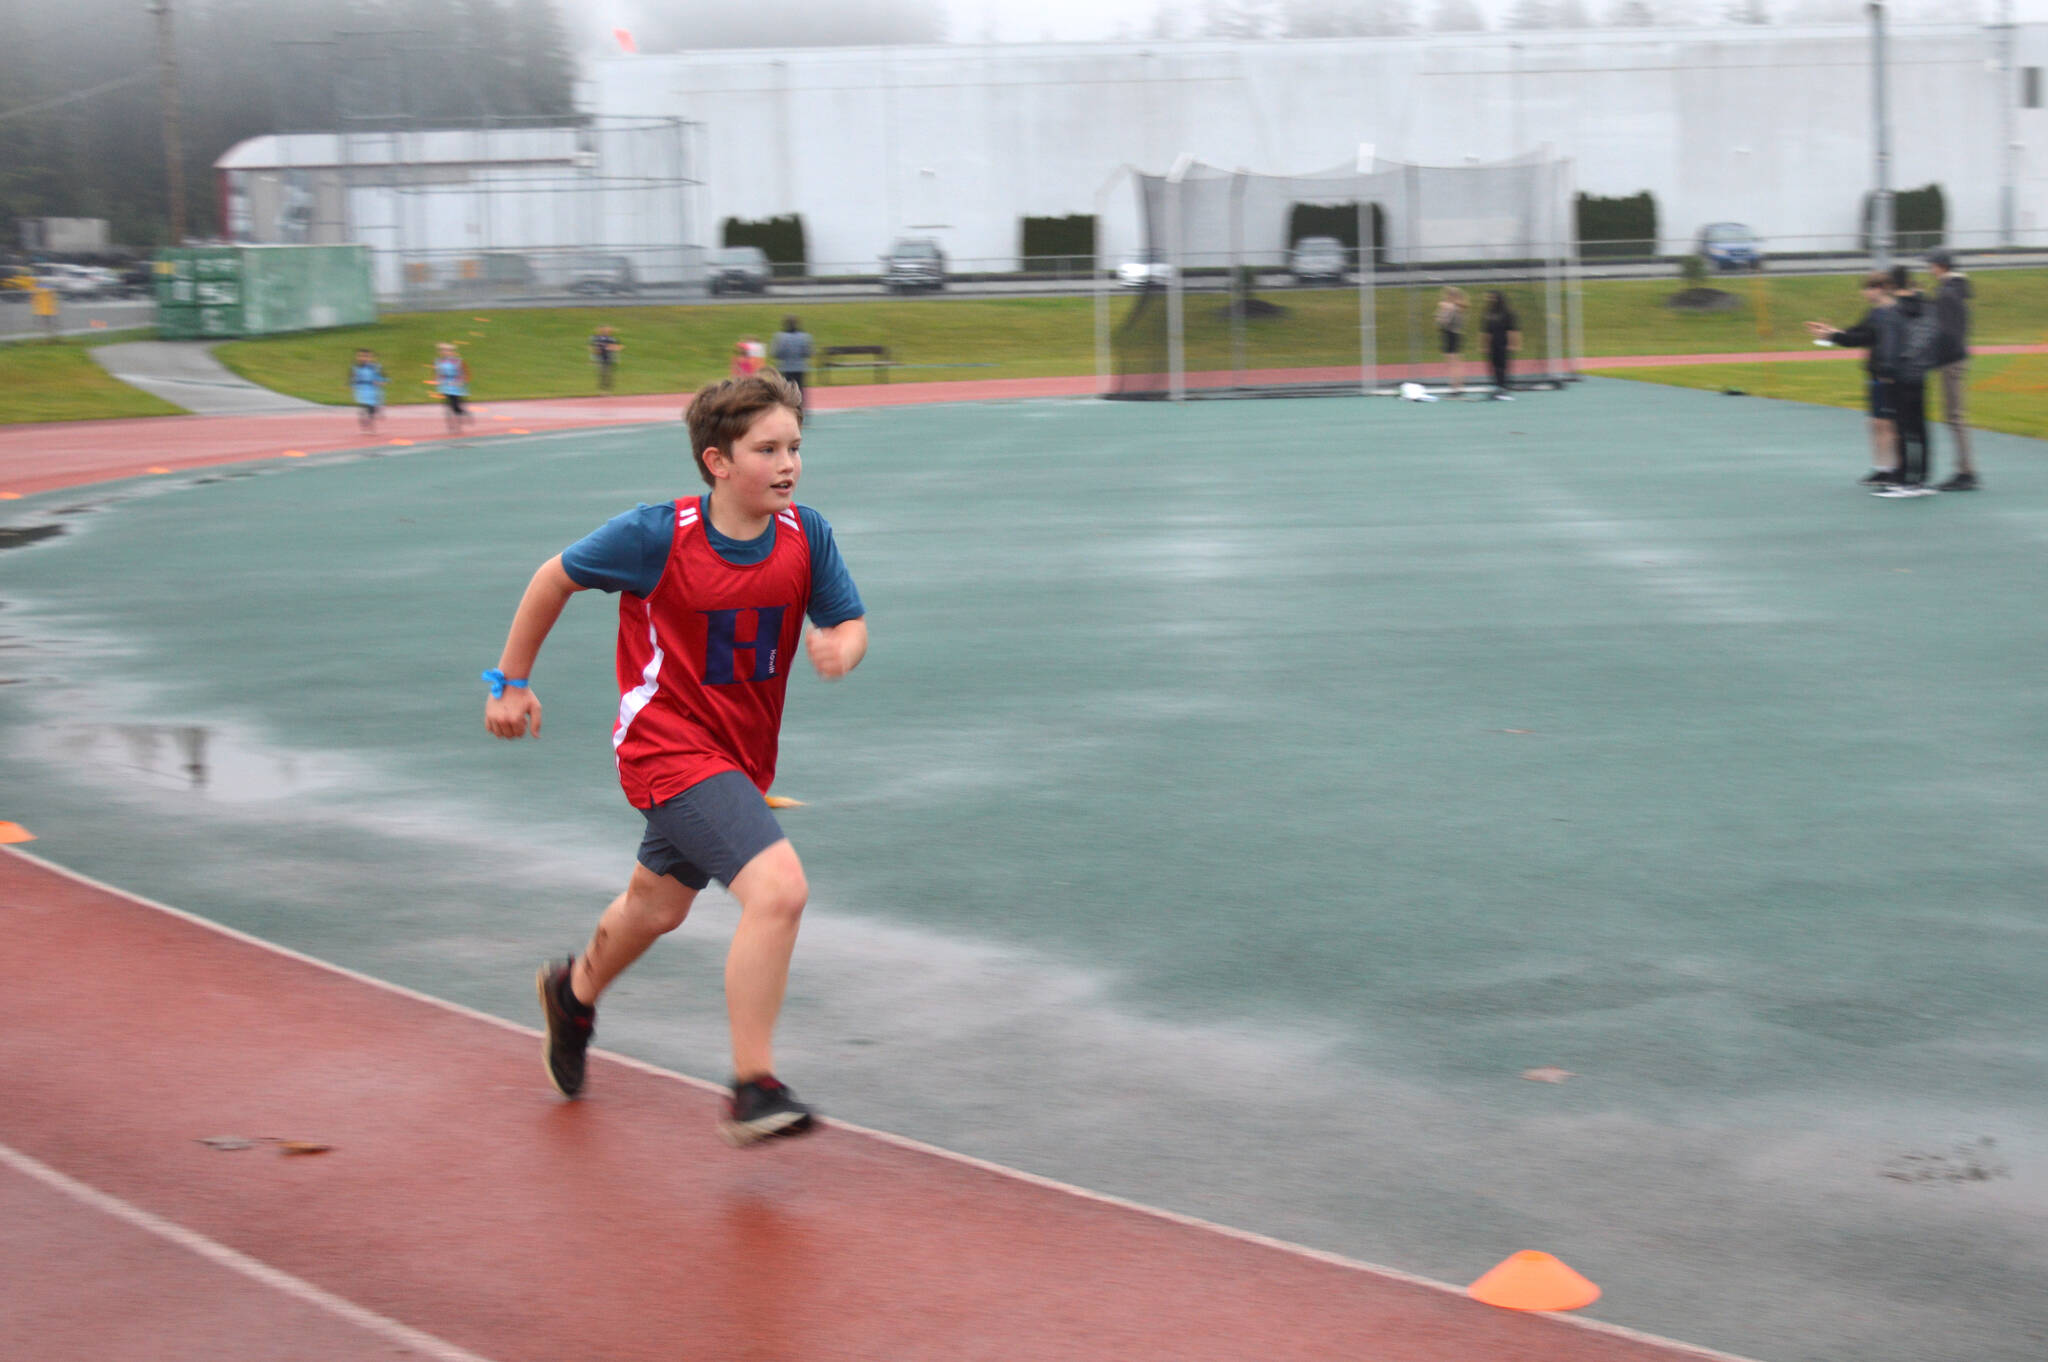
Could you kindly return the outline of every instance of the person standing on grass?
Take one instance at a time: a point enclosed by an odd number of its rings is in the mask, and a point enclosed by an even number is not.
[[[536,982],[547,1029],[546,1064],[551,1082],[567,1098],[582,1090],[597,1001],[608,986],[662,935],[682,925],[699,891],[714,877],[730,890],[741,910],[724,969],[733,1066],[732,1095],[718,1129],[738,1146],[810,1130],[814,1114],[775,1076],[772,1040],[808,888],[804,868],[763,798],[774,777],[785,689],[806,615],[812,627],[804,639],[812,666],[827,681],[843,677],[862,661],[868,642],[864,607],[823,516],[793,499],[801,468],[801,400],[794,387],[772,372],[712,383],[696,395],[686,415],[693,457],[710,493],[625,512],[541,565],[521,600],[497,666],[487,671],[486,728],[499,739],[539,734],[542,708],[529,680],[542,644],[572,595],[589,588],[621,593],[616,668],[621,697],[612,739],[621,785],[646,825],[628,887],[606,909],[582,954],[541,967]]]
[[[609,392],[613,387],[615,370],[623,347],[611,325],[600,325],[590,338],[589,347],[592,360],[596,368],[599,390]]]
[[[446,428],[450,434],[459,434],[469,418],[466,405],[470,386],[470,373],[466,362],[452,343],[440,343],[437,348],[437,357],[434,364],[434,386],[443,399],[446,407]]]
[[[359,429],[364,432],[374,432],[384,401],[384,390],[388,383],[388,377],[372,351],[366,348],[356,350],[349,377],[353,400],[358,407]]]
[[[796,387],[800,394],[805,390],[813,352],[813,338],[802,329],[798,318],[792,315],[785,317],[782,329],[774,336],[772,344],[772,357],[775,368]]]
[[[1874,270],[1862,280],[1861,291],[1868,309],[1860,321],[1846,330],[1835,328],[1831,322],[1815,320],[1804,324],[1814,339],[1833,345],[1866,349],[1866,383],[1872,468],[1859,482],[1876,490],[1899,483],[1899,461],[1894,418],[1892,375],[1882,360],[1882,337],[1898,322],[1892,307],[1892,284],[1889,274]]]
[[[1495,400],[1512,400],[1511,391],[1510,356],[1520,348],[1521,336],[1518,318],[1501,290],[1488,290],[1481,323],[1487,335],[1489,362],[1495,390],[1490,396]]]
[[[1466,323],[1467,299],[1463,289],[1447,285],[1442,291],[1435,312],[1435,321],[1439,331],[1441,353],[1444,360],[1452,394],[1461,396],[1463,392],[1461,351]]]
[[[1956,472],[1938,487],[1942,492],[1976,490],[1979,486],[1967,416],[1969,337],[1973,285],[1967,276],[1954,268],[1953,255],[1945,249],[1930,252],[1926,262],[1937,283],[1933,309],[1939,322],[1942,347],[1938,369],[1944,416],[1955,449]]]

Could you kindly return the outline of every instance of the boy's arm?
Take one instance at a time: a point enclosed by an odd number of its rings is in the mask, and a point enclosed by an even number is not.
[[[569,577],[558,554],[542,565],[533,576],[517,609],[496,669],[510,680],[528,679],[541,647],[572,594],[584,589]],[[503,694],[487,699],[485,718],[487,730],[499,738],[515,739],[526,735],[530,721],[532,736],[539,737],[543,707],[530,687],[504,687]]]
[[[820,676],[827,680],[838,680],[859,664],[867,651],[868,635],[864,616],[853,618],[829,627],[812,626],[806,637],[806,645],[813,665]]]

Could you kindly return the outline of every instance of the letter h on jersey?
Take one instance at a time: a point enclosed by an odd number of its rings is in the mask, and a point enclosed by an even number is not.
[[[706,685],[733,684],[737,682],[770,680],[776,675],[778,645],[785,606],[702,611],[707,621],[704,679]],[[755,617],[751,640],[739,640],[739,617],[744,614]],[[749,654],[746,673],[740,674],[736,665],[736,653],[742,650]]]

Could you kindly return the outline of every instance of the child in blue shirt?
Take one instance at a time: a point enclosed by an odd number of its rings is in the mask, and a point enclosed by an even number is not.
[[[373,351],[366,349],[357,349],[349,377],[353,398],[359,409],[359,428],[365,432],[374,431],[383,403],[383,395],[388,379]]]
[[[434,365],[435,387],[446,403],[446,417],[447,429],[451,434],[460,434],[468,417],[466,409],[470,377],[468,367],[452,343],[440,343],[437,348],[437,357]]]

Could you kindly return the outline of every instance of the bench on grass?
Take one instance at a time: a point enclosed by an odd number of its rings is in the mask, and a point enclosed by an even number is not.
[[[888,347],[882,345],[835,345],[824,347],[819,368],[821,382],[830,382],[828,375],[835,370],[849,368],[866,368],[871,370],[872,381],[887,383],[889,370],[902,366],[891,357]]]

